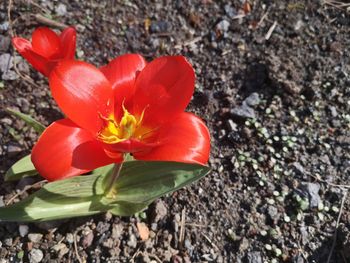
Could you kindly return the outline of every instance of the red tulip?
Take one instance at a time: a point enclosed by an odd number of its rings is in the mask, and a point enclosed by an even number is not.
[[[60,60],[67,59],[74,59],[76,43],[76,30],[72,27],[68,27],[59,35],[50,29],[45,27],[38,27],[32,34],[32,42],[22,38],[18,37],[14,37],[12,40],[14,46],[17,50],[33,67],[44,75],[48,77],[50,73],[55,66]]]
[[[208,161],[210,148],[210,138],[208,130],[204,122],[193,114],[184,112],[193,94],[195,78],[194,70],[183,56],[168,56],[159,58],[147,64],[140,55],[128,54],[117,58],[107,65],[99,69],[89,64],[83,62],[70,60],[62,61],[53,69],[49,79],[52,95],[67,118],[55,122],[46,129],[33,149],[32,154],[32,160],[36,168],[42,176],[49,180],[56,180],[81,174],[107,164],[121,162],[125,153],[131,153],[135,159],[144,160],[174,161],[179,162],[204,164]]]

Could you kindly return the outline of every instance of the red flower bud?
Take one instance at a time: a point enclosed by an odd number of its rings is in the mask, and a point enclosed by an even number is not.
[[[76,30],[72,27],[68,27],[59,35],[50,29],[45,27],[38,27],[33,33],[31,42],[25,39],[18,37],[14,37],[12,40],[13,45],[22,56],[37,70],[43,74],[48,77],[50,73],[57,63],[58,62],[65,59],[73,59],[75,54],[76,40]]]

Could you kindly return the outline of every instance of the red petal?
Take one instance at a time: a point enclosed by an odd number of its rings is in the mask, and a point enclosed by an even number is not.
[[[60,38],[61,46],[61,50],[62,58],[69,59],[74,59],[75,55],[76,43],[76,32],[75,28],[71,27],[67,27],[60,35],[59,38]]]
[[[195,74],[193,68],[183,56],[166,56],[157,59],[148,64],[140,73],[136,80],[136,87],[134,99],[134,113],[140,114],[146,107],[144,118],[144,123],[161,123],[167,121],[174,115],[184,111],[190,100],[194,91]]]
[[[32,37],[32,46],[34,51],[44,57],[52,59],[58,58],[60,57],[60,53],[61,47],[60,40],[56,33],[50,29],[45,27],[39,27],[33,32]]]
[[[137,152],[132,155],[137,159],[142,160],[177,161],[175,162],[195,163],[206,164],[208,160],[210,151],[210,137],[208,129],[202,120],[196,116],[192,114],[184,112],[184,113],[179,114],[170,122],[163,125],[158,132],[158,142],[160,145],[147,152]]]
[[[116,107],[116,117],[117,119],[121,118],[120,114],[122,109],[121,105],[125,99],[125,107],[130,108],[129,102],[129,98],[133,96],[135,89],[135,83],[136,75],[146,66],[146,62],[144,58],[140,55],[136,54],[127,54],[118,57],[113,60],[107,65],[100,68],[100,69],[104,74],[111,84],[114,92],[115,103],[120,107]]]
[[[38,71],[42,73],[43,75],[48,76],[52,69],[55,64],[55,62],[50,61],[47,59],[36,53],[32,50],[32,46],[30,42],[27,40],[22,38],[16,37],[12,39],[12,42],[17,51]]]
[[[59,63],[51,73],[49,82],[51,87],[52,95],[61,109],[68,118],[81,127],[90,131],[95,135],[102,129],[103,122],[100,116],[107,117],[113,112],[113,92],[110,84],[101,71],[95,67],[85,62],[69,60],[64,60]]]
[[[112,163],[121,161],[122,159],[121,155],[117,158],[113,159],[109,158],[105,153],[101,144],[92,137],[90,133],[76,126],[73,122],[68,119],[63,119],[53,123],[45,130],[32,150],[32,161],[35,167],[41,175],[49,181],[53,181],[85,173],[99,167]]]
[[[142,151],[148,151],[158,145],[157,143],[148,143],[133,139],[129,139],[118,143],[112,144],[108,144],[104,143],[104,147],[107,155],[111,157],[116,153],[132,153]]]

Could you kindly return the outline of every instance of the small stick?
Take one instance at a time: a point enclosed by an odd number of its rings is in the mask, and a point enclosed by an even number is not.
[[[74,249],[76,257],[79,262],[79,263],[83,263],[83,262],[78,252],[77,242],[76,233],[75,231],[74,236]]]
[[[277,21],[274,21],[273,25],[271,26],[267,33],[265,37],[265,40],[269,40],[271,36],[277,25]]]
[[[131,262],[133,262],[135,257],[139,255],[141,252],[140,253],[141,246],[138,247],[138,248],[131,258]]]
[[[28,190],[32,188],[34,188],[41,185],[42,184],[47,182],[47,180],[43,180],[41,181],[40,181],[34,184],[25,186],[23,190],[17,193],[7,201],[6,205],[8,205],[13,202],[16,198],[24,193]]]
[[[341,202],[341,206],[340,209],[336,223],[336,225],[333,240],[332,246],[327,260],[327,263],[329,263],[331,259],[336,243],[337,239],[338,229],[340,221],[341,216],[343,211],[344,205],[347,195],[348,191],[346,189],[345,192]]]
[[[68,27],[67,25],[60,22],[55,21],[48,18],[40,14],[37,14],[34,16],[36,20],[40,23],[44,24],[51,27],[55,27],[60,29],[64,29]]]
[[[350,185],[336,184],[331,183],[326,181],[322,179],[317,176],[311,175],[310,173],[310,176],[314,178],[318,181],[329,185],[329,186],[342,188],[349,189],[350,189]]]
[[[200,37],[196,37],[181,44],[175,45],[176,50],[177,49],[180,49],[181,47],[185,47],[196,43],[202,40],[202,39],[201,35]]]
[[[160,257],[157,257],[157,256],[153,254],[149,254],[149,257],[155,259],[158,263],[162,263],[163,261],[158,258]]]
[[[265,12],[265,13],[261,18],[257,25],[257,28],[261,25],[267,16],[268,14],[268,12]]]
[[[182,211],[180,227],[179,241],[181,248],[184,240],[185,234],[185,224],[186,210],[185,207]]]
[[[217,250],[219,250],[219,248],[214,244],[210,238],[203,233],[202,234],[209,243]]]
[[[14,51],[12,53],[12,57],[14,69],[17,75],[25,81],[31,85],[32,85],[37,88],[41,88],[27,75],[23,75],[23,74],[19,72],[16,61]],[[11,16],[12,2],[12,0],[9,0],[7,11],[8,20],[9,26],[9,33],[12,39],[15,35],[13,28],[13,24]]]
[[[204,225],[193,223],[186,223],[186,226],[199,227],[199,228],[206,227],[206,225]]]
[[[232,20],[239,19],[243,18],[248,15],[243,14],[239,14],[231,18],[234,19]]]

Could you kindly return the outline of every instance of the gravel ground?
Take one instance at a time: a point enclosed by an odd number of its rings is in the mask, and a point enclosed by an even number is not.
[[[346,192],[350,177],[350,95],[349,58],[350,10],[345,6],[333,6],[331,1],[232,1],[195,0],[177,1],[77,1],[23,1],[15,0],[12,9],[13,28],[17,35],[29,37],[34,28],[40,25],[35,15],[40,14],[65,24],[77,26],[78,34],[77,57],[100,66],[120,54],[133,52],[142,54],[148,60],[167,54],[181,54],[189,58],[197,73],[196,91],[189,110],[204,118],[211,130],[212,148],[210,162],[213,172],[197,183],[158,200],[143,213],[129,218],[121,218],[107,214],[63,221],[30,224],[0,223],[0,262],[246,262],[250,263],[275,262],[322,262],[350,263],[350,202]],[[31,115],[46,125],[63,116],[50,96],[47,81],[14,53],[10,43],[6,1],[0,3],[0,141],[0,173],[4,174],[9,167],[21,157],[29,153],[38,135],[22,122],[6,114],[2,108],[10,107]],[[27,185],[37,182],[41,178],[29,178],[7,184],[0,177],[0,206],[4,205]],[[11,59],[15,59],[19,71],[30,78],[35,85],[20,78],[14,70]],[[149,229],[149,237],[140,239],[140,229]],[[24,191],[14,202],[29,194]]]

